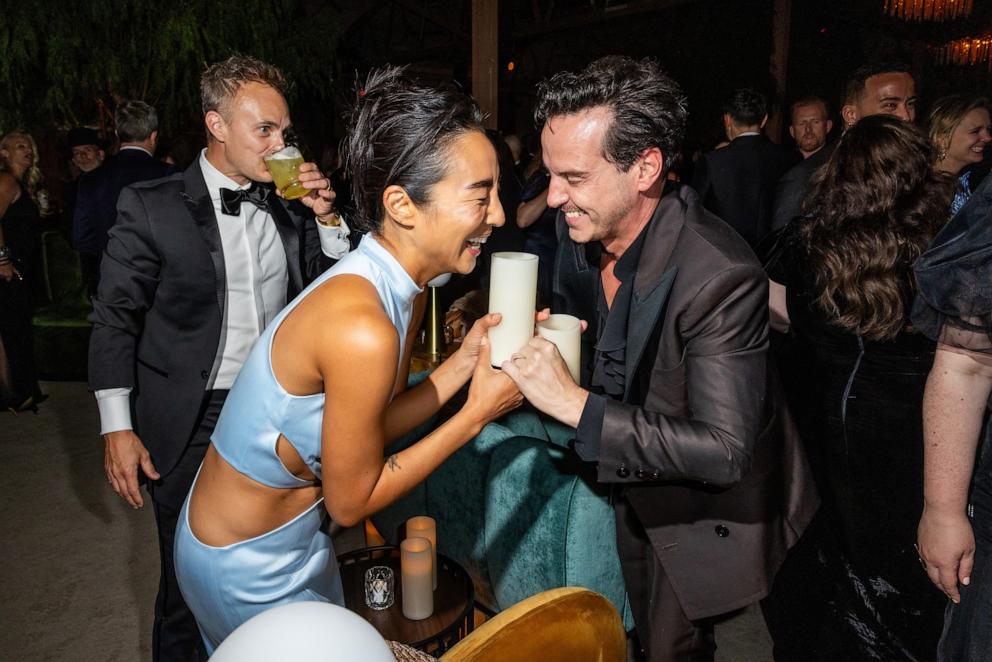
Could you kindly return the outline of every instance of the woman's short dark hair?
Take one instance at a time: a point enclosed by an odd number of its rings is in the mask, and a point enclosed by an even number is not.
[[[380,233],[385,215],[382,199],[383,191],[391,185],[401,186],[417,206],[429,204],[431,188],[446,175],[448,149],[455,138],[472,131],[482,131],[482,112],[472,99],[453,87],[429,87],[415,82],[402,67],[387,66],[370,73],[363,84],[359,84],[341,150],[345,169],[350,177],[359,228]]]
[[[658,147],[663,153],[666,171],[677,155],[683,139],[687,115],[686,100],[678,84],[661,69],[657,62],[649,58],[638,60],[621,56],[608,56],[593,62],[580,72],[561,72],[539,84],[535,120],[539,130],[553,117],[573,114],[597,107],[606,107],[613,112],[613,121],[604,138],[604,156],[625,173],[647,148]]]
[[[872,340],[892,339],[905,327],[916,287],[911,268],[936,233],[947,222],[954,189],[953,179],[932,169],[932,147],[926,135],[909,123],[884,114],[863,118],[844,134],[828,162],[817,174],[811,194],[804,206],[811,211],[801,230],[814,278],[816,302],[839,326]]]

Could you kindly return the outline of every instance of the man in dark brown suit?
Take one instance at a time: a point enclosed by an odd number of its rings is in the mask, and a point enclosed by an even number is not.
[[[766,595],[786,551],[804,530],[818,504],[808,467],[767,369],[767,279],[751,250],[735,231],[704,209],[689,187],[665,188],[665,175],[681,141],[687,112],[680,88],[651,61],[608,56],[577,73],[560,73],[541,85],[536,116],[542,130],[543,155],[551,176],[548,205],[559,207],[559,244],[555,273],[555,312],[567,312],[590,322],[583,338],[583,385],[575,384],[554,346],[538,337],[502,366],[536,408],[576,428],[575,451],[584,460],[598,464],[598,481],[613,483],[618,546],[642,654],[649,660],[706,660],[714,655],[712,617],[754,602]]]

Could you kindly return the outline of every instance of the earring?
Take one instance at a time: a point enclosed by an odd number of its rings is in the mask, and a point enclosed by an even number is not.
[[[946,156],[946,151],[942,149],[938,152],[937,157],[937,161],[941,161],[945,160]]]

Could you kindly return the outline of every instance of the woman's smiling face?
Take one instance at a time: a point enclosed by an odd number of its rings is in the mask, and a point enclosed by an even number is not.
[[[984,108],[975,108],[965,115],[952,134],[946,152],[946,159],[951,162],[950,165],[958,170],[968,165],[982,162],[985,147],[992,139],[990,125],[992,121],[988,110]]]
[[[498,196],[499,167],[496,153],[487,137],[479,131],[470,131],[454,139],[447,150],[446,175],[432,187],[429,202],[425,212],[427,223],[422,224],[422,231],[428,235],[419,244],[430,250],[432,263],[440,267],[439,273],[447,272],[468,273],[474,268],[484,243],[494,227],[502,226],[505,218]]]

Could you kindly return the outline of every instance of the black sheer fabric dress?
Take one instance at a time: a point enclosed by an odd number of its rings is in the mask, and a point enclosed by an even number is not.
[[[960,211],[937,236],[928,251],[920,258],[915,269],[919,291],[913,312],[913,322],[922,332],[946,345],[967,350],[980,362],[992,364],[992,176],[988,176]],[[939,659],[943,662],[975,662],[992,660],[992,510],[992,421],[987,407],[983,437],[980,441],[970,490],[968,512],[976,542],[975,561],[969,586],[960,586],[961,600],[959,604],[947,603],[945,631],[940,643]]]
[[[933,660],[941,630],[944,599],[924,573],[915,550],[916,530],[922,510],[923,468],[922,398],[935,347],[935,342],[907,326],[891,341],[871,341],[838,326],[817,306],[806,252],[799,235],[804,221],[796,221],[785,230],[776,248],[769,277],[787,287],[787,304],[791,325],[789,351],[802,360],[802,375],[785,375],[790,392],[790,401],[820,489],[823,504],[813,524],[788,556],[763,607],[779,661]]]
[[[31,401],[28,399],[40,395],[34,364],[33,330],[32,323],[33,305],[31,293],[34,285],[31,281],[37,267],[33,264],[37,249],[37,236],[40,219],[39,209],[25,187],[21,186],[21,193],[17,200],[10,204],[0,221],[5,242],[10,251],[14,265],[23,278],[6,281],[0,279],[0,337],[5,349],[10,370],[12,395],[4,406],[15,411]]]

